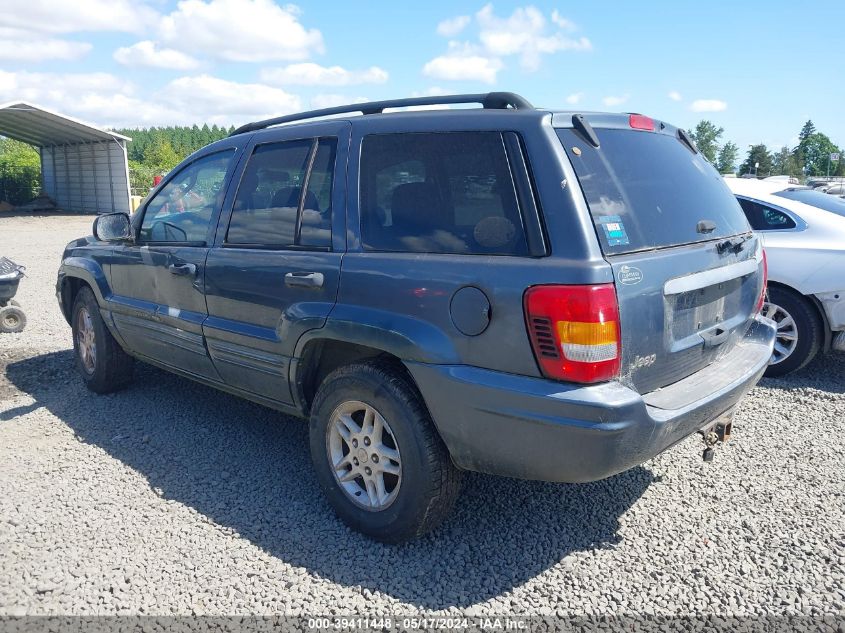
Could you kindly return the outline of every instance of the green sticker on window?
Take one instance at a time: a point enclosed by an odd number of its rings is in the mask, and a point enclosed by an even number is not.
[[[622,220],[620,216],[605,216],[596,218],[596,221],[602,229],[608,246],[612,246],[625,245],[629,244],[629,239]]]

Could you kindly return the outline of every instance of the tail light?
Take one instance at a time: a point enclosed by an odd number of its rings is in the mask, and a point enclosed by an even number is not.
[[[620,366],[621,347],[617,299],[614,284],[596,285],[552,285],[531,287],[526,291],[524,301],[525,316],[535,356],[543,374],[548,378],[584,383],[592,383],[610,380],[618,374]]]
[[[756,313],[760,313],[763,307],[767,290],[768,275],[767,264],[767,258],[765,250],[762,248],[762,265],[763,271],[762,286],[755,310]]]

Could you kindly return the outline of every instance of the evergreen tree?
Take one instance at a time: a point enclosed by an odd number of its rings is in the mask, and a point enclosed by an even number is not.
[[[702,155],[710,162],[714,164],[717,162],[717,154],[719,150],[719,139],[724,130],[707,120],[701,120],[689,134],[695,143]]]
[[[745,162],[740,166],[739,175],[753,174],[758,178],[764,178],[772,174],[772,157],[764,144],[751,145]]]
[[[816,132],[815,126],[811,120],[808,120],[804,125],[799,135],[799,142],[803,142],[807,138]]]
[[[720,149],[716,163],[716,166],[719,172],[723,174],[734,173],[735,167],[739,152],[739,147],[732,142],[729,141]]]

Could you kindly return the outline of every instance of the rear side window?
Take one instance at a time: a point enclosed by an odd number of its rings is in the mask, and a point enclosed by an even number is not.
[[[791,229],[796,227],[794,220],[785,213],[772,207],[747,199],[737,198],[752,228],[757,231],[765,231]]]
[[[694,154],[674,135],[622,129],[603,129],[596,130],[601,145],[597,149],[571,129],[558,129],[557,133],[574,168],[589,207],[604,253],[613,254],[692,243],[747,232],[749,227],[736,200],[714,168],[698,154]],[[715,223],[716,229],[708,233],[698,233],[698,223],[705,220]]]
[[[361,230],[365,250],[408,252],[523,255],[527,253],[525,231],[502,135],[497,132],[456,132],[370,135],[364,138],[361,156]]]
[[[336,143],[335,139],[307,139],[258,145],[254,150],[241,179],[236,196],[226,240],[227,245],[235,245],[274,248],[305,247],[329,247],[331,243],[331,199]]]

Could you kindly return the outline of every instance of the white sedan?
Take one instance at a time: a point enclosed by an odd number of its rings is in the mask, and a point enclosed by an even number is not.
[[[777,322],[777,338],[766,376],[782,375],[806,366],[819,352],[831,350],[845,351],[845,207],[845,200],[806,188],[789,186],[779,182],[727,178],[726,182],[737,198],[754,230],[761,234],[767,257],[769,286],[768,297],[762,313]]]

